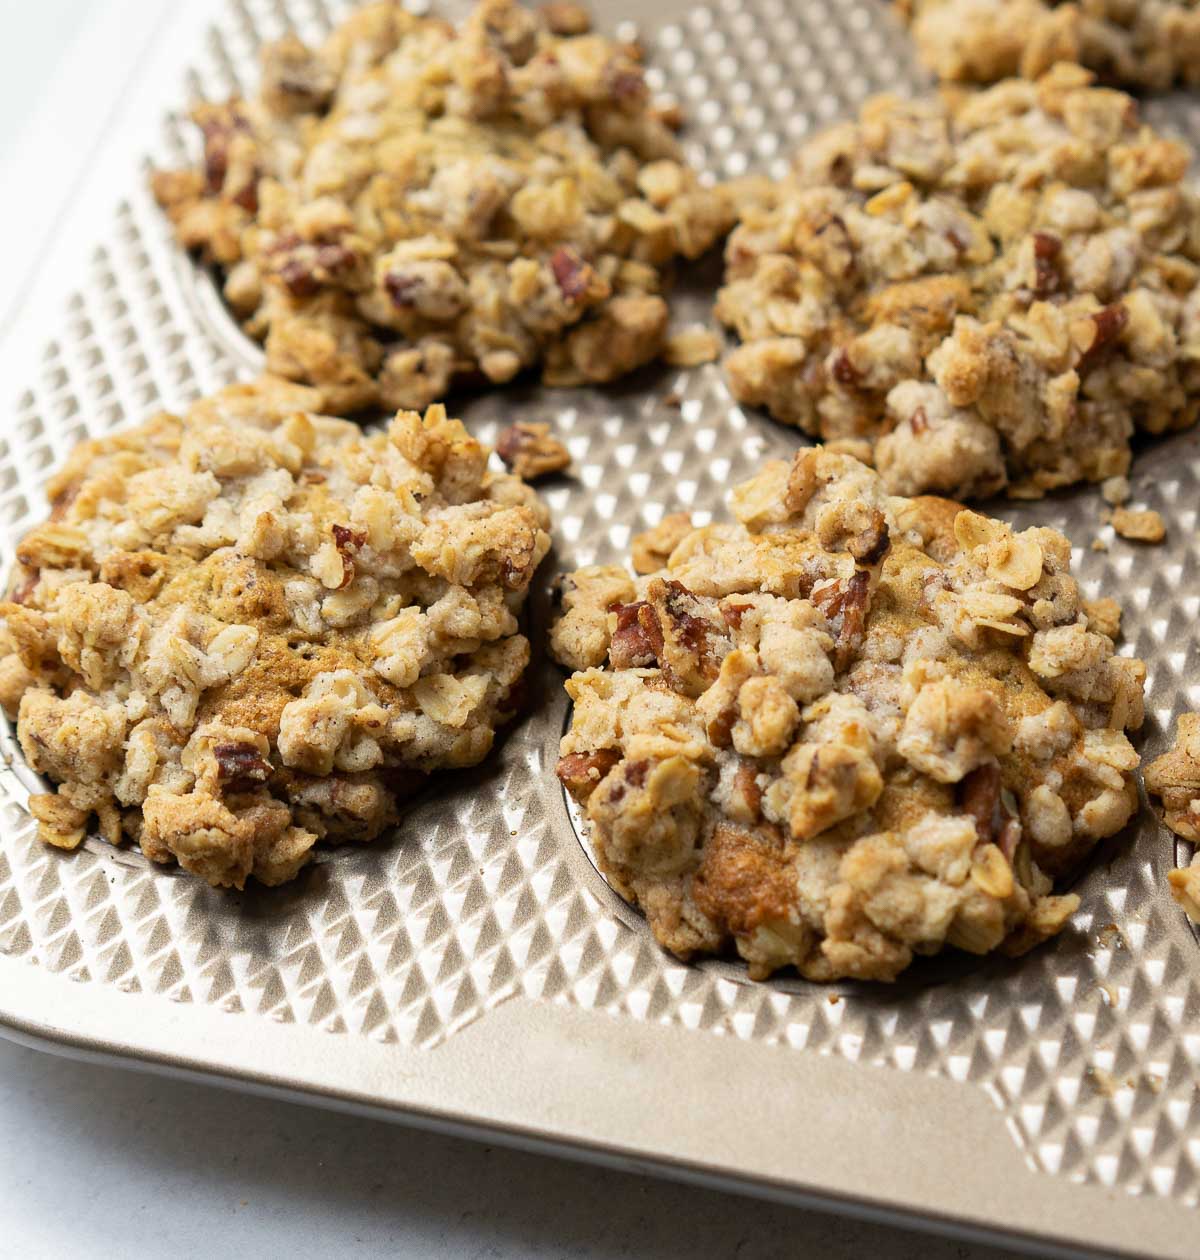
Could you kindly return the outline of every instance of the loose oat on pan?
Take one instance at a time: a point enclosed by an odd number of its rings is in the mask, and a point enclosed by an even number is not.
[[[1036,77],[1059,61],[1078,62],[1098,72],[1106,81],[1158,89],[1168,88],[1176,79],[1188,84],[1200,83],[1200,0],[1086,0],[1082,3],[1062,3],[1058,0],[898,0],[901,10],[913,23],[914,36],[923,61],[942,79],[990,83],[1014,74]]]
[[[716,311],[743,339],[726,363],[734,396],[824,439],[867,439],[889,491],[974,497],[1001,491],[1027,498],[1080,480],[1101,481],[1127,471],[1134,428],[1156,434],[1194,424],[1200,404],[1200,202],[1184,181],[1189,153],[1140,124],[1136,102],[1121,93],[1094,87],[1079,67],[1060,66],[1036,83],[1014,79],[984,92],[913,102],[886,96],[867,103],[858,121],[836,126],[808,143],[770,203],[749,206],[727,245],[727,278]]]
[[[1200,713],[1185,713],[1179,717],[1175,745],[1145,768],[1144,778],[1147,791],[1161,801],[1164,822],[1172,832],[1195,845],[1200,845]],[[1187,868],[1172,870],[1168,877],[1173,896],[1194,922],[1200,923],[1200,847]]]
[[[650,101],[637,49],[589,32],[587,14],[574,4],[553,3],[531,12],[508,0],[483,0],[461,28],[406,13],[398,2],[375,3],[354,14],[317,50],[289,38],[265,51],[259,96],[195,110],[204,137],[204,168],[157,173],[153,184],[184,245],[220,266],[228,301],[252,335],[264,341],[270,371],[320,388],[326,408],[339,412],[377,405],[420,408],[443,396],[455,381],[505,382],[536,365],[549,385],[612,381],[654,358],[664,345],[668,319],[663,270],[677,257],[696,258],[733,224],[729,194],[704,188],[680,160],[669,114]]]
[[[598,861],[615,888],[643,909],[660,943],[683,957],[735,947],[759,979],[790,963],[811,979],[892,979],[918,955],[944,948],[1020,953],[1062,929],[1079,899],[1052,893],[1052,878],[1074,869],[1100,838],[1119,832],[1137,808],[1137,754],[1124,733],[1141,725],[1144,664],[1113,653],[1120,612],[1110,599],[1087,604],[1070,574],[1068,540],[1046,527],[1019,532],[943,499],[890,497],[876,473],[849,457],[810,447],[732,491],[734,522],[684,532],[675,518],[640,547],[643,558],[670,549],[658,570],[635,579],[620,568],[585,568],[564,581],[562,614],[552,630],[552,651],[575,672],[566,685],[575,707],[558,766],[559,777],[584,810]]]
[[[367,436],[352,423],[315,414],[316,391],[270,383],[233,389],[195,406],[185,420],[165,413],[129,433],[83,443],[48,487],[52,517],[22,540],[10,601],[0,605],[5,626],[0,691],[29,765],[60,786],[30,801],[42,841],[68,849],[79,845],[93,816],[107,841],[133,837],[152,860],[177,863],[215,885],[241,886],[250,875],[271,885],[295,877],[318,841],[371,840],[395,819],[396,795],[431,770],[475,765],[489,752],[497,727],[513,717],[530,648],[517,623],[533,572],[549,548],[545,507],[519,479],[486,471],[488,452],[440,408],[398,414],[385,432]]]

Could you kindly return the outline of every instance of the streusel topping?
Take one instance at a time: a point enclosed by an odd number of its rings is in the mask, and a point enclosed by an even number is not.
[[[730,495],[734,522],[683,531],[676,516],[634,547],[644,559],[670,551],[657,570],[636,577],[616,566],[583,569],[566,579],[551,649],[574,672],[566,686],[575,707],[558,766],[559,778],[583,808],[600,867],[622,895],[641,907],[661,944],[683,957],[736,948],[757,978],[789,964],[811,979],[892,979],[918,956],[944,948],[1019,953],[1061,930],[1079,899],[1053,893],[1052,879],[1075,868],[1100,838],[1119,832],[1135,811],[1137,754],[1125,734],[1141,725],[1144,664],[1114,653],[1119,612],[1111,601],[1085,602],[1069,572],[1069,543],[1051,529],[1014,530],[943,499],[890,497],[878,474],[853,459],[817,448],[801,450],[791,465],[776,461]]]
[[[1081,480],[1100,481],[1127,472],[1134,429],[1156,434],[1194,424],[1200,404],[1200,202],[1184,181],[1189,152],[1139,123],[1136,101],[1096,86],[1079,66],[1060,66],[1036,83],[1014,79],[984,92],[913,102],[885,96],[866,104],[858,121],[835,126],[802,148],[793,173],[764,204],[750,205],[727,245],[727,277],[715,309],[744,343],[726,359],[734,396],[825,440],[866,440],[888,489],[901,495],[933,492],[973,498],[1001,491],[1028,498]]]
[[[675,257],[696,258],[726,233],[734,218],[728,193],[704,188],[680,159],[669,110],[657,108],[647,91],[638,49],[591,33],[586,13],[570,3],[529,11],[510,0],[482,0],[461,28],[408,13],[394,0],[358,10],[315,50],[291,37],[266,50],[258,97],[199,107],[193,116],[204,134],[203,168],[158,173],[153,185],[183,244],[222,268],[225,295],[251,335],[265,342],[269,370],[320,388],[325,408],[339,412],[377,405],[420,408],[444,396],[454,381],[504,383],[533,365],[554,386],[610,381],[655,358],[666,342],[665,269]]]
[[[250,875],[270,885],[294,878],[318,841],[370,840],[396,819],[396,796],[432,770],[475,765],[491,748],[497,727],[514,717],[530,649],[517,623],[533,573],[549,548],[546,508],[519,479],[487,471],[488,452],[439,406],[398,414],[383,433],[366,435],[356,425],[316,413],[316,391],[269,382],[233,389],[195,406],[186,419],[166,413],[129,432],[82,444],[48,486],[52,516],[23,539],[10,600],[0,606],[4,627],[0,704],[14,718],[27,763],[58,786],[31,802],[42,840],[66,849],[79,845],[93,819],[106,840],[137,839],[150,859],[177,863],[215,885],[241,886]]]
[[[1200,0],[1087,0],[1083,3],[1054,0],[897,0],[903,13],[911,22],[922,61],[943,80],[990,83],[1015,74],[1036,78],[1058,62],[1075,62],[1094,70],[1107,82],[1165,90],[1176,80],[1192,85],[1200,82]]]

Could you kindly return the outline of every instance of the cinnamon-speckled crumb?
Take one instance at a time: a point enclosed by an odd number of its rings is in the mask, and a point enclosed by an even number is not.
[[[265,49],[259,95],[194,110],[206,146],[201,168],[158,172],[153,186],[182,243],[222,269],[225,296],[251,335],[264,342],[271,371],[320,388],[323,407],[339,412],[374,406],[422,408],[464,379],[500,385],[535,366],[551,386],[612,381],[657,357],[667,338],[666,272],[675,258],[695,259],[726,234],[734,215],[730,191],[705,187],[681,158],[671,111],[658,108],[646,85],[639,49],[590,32],[585,12],[572,4],[572,20],[563,22],[559,4],[531,11],[510,0],[482,0],[458,30],[439,18],[413,16],[396,0],[382,0],[357,10],[319,46],[308,47],[293,36]]]
[[[575,709],[561,748],[558,776],[586,812],[591,841],[609,882],[644,911],[660,943],[682,957],[736,949],[759,979],[788,964],[814,980],[894,978],[917,956],[946,947],[1020,952],[1061,930],[1078,901],[1053,893],[1052,877],[1071,871],[1101,837],[1120,831],[1136,809],[1136,753],[1124,733],[1141,725],[1144,664],[1113,651],[1119,613],[1110,600],[1084,601],[1069,571],[1070,544],[1051,529],[1014,530],[944,499],[892,497],[877,473],[848,457],[808,447],[789,463],[773,462],[729,497],[734,520],[693,530],[673,517],[638,542],[638,577],[614,566],[582,569],[563,580],[561,613],[551,630],[551,651],[574,672],[566,684]]]
[[[1135,429],[1155,434],[1193,425],[1200,410],[1200,204],[1185,180],[1188,150],[1142,125],[1133,98],[1093,86],[1086,70],[1061,64],[1037,82],[1011,80],[986,91],[913,102],[886,96],[867,103],[856,121],[836,125],[803,145],[790,178],[748,199],[726,249],[726,279],[715,312],[742,340],[724,361],[734,397],[826,441],[869,442],[876,467],[892,493],[1032,498],[1078,481],[1110,481],[1127,473]]]
[[[15,723],[26,762],[58,787],[30,801],[41,840],[61,848],[76,848],[92,824],[112,844],[130,836],[154,862],[174,861],[214,885],[242,887],[248,877],[273,885],[294,878],[319,841],[371,840],[396,819],[396,796],[433,769],[473,766],[489,752],[497,727],[514,717],[530,649],[517,624],[533,573],[549,548],[546,508],[517,478],[487,472],[487,451],[439,407],[398,414],[385,432],[367,435],[356,425],[316,413],[317,392],[269,380],[197,403],[185,419],[166,413],[127,433],[83,443],[48,485],[53,514],[20,542],[11,598],[0,606],[0,703]]]

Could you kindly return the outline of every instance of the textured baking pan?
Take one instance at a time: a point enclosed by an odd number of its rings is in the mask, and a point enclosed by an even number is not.
[[[58,1047],[493,1135],[729,1185],[977,1234],[1004,1234],[1061,1250],[1194,1257],[1200,1196],[1200,944],[1164,890],[1166,870],[1185,859],[1148,811],[1098,855],[1077,885],[1083,904],[1064,938],[1020,961],[937,961],[892,988],[822,988],[787,979],[753,985],[733,963],[677,964],[593,869],[552,769],[567,710],[558,671],[540,663],[533,710],[479,771],[438,782],[410,808],[393,838],[317,862],[290,888],[226,895],[94,839],[72,856],[37,846],[24,802],[34,781],[6,733],[0,793],[0,1025],[13,1035]],[[95,252],[35,359],[23,354],[0,436],[0,562],[7,568],[15,538],[43,512],[40,483],[73,443],[253,372],[259,355],[228,317],[210,281],[176,252],[161,218],[134,174],[113,217],[99,216]],[[780,167],[802,136],[879,90],[923,85],[902,29],[876,0],[728,0],[665,5],[641,17],[655,84],[687,107],[689,158],[716,176]],[[611,391],[511,391],[465,399],[456,407],[485,441],[512,418],[551,419],[573,451],[574,475],[550,486],[557,547],[546,569],[624,557],[630,536],[678,505],[702,515],[719,510],[727,487],[800,438],[732,404],[716,365],[687,371],[651,370]],[[1112,538],[1089,491],[997,511],[1066,530],[1088,595],[1118,594],[1126,610],[1125,648],[1150,664],[1147,754],[1164,749],[1177,712],[1200,704],[1196,649],[1200,436],[1187,433],[1143,450],[1133,476],[1136,501],[1164,513],[1168,545],[1146,551]],[[192,141],[181,108],[194,95],[220,97],[253,80],[256,46],[291,25],[316,36],[349,7],[317,0],[242,0],[213,10],[205,39],[160,38],[161,61],[130,86],[168,116],[154,161],[178,163]],[[1200,140],[1200,101],[1151,102],[1152,119]],[[677,304],[681,320],[705,319],[717,267],[689,278]],[[601,12],[613,28],[636,7],[624,2]],[[193,69],[167,73],[174,55]]]

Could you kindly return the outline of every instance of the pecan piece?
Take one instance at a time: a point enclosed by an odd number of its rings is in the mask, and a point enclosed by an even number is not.
[[[272,767],[253,745],[241,743],[223,743],[212,746],[218,769],[218,779],[223,789],[233,793],[250,791],[268,780],[272,772]]]
[[[246,149],[247,139],[237,141],[235,156],[235,142],[238,136],[251,137],[249,121],[232,105],[202,107],[195,117],[202,133],[204,145],[204,173],[208,190],[211,194],[224,196],[253,215],[258,209],[257,184],[261,170],[256,162],[250,161]],[[232,188],[227,187],[231,170],[243,175],[242,183]]]
[[[854,365],[845,349],[839,349],[836,354],[831,365],[831,373],[835,381],[846,388],[851,390],[857,388],[862,375]]]
[[[454,320],[466,309],[470,302],[468,290],[458,271],[448,262],[441,260],[411,260],[398,269],[389,269],[383,277],[382,284],[392,304],[397,310],[411,312],[420,317],[435,322],[443,323]]]
[[[836,645],[836,664],[838,669],[845,669],[864,639],[866,618],[870,602],[870,574],[864,570],[859,570],[848,579],[841,579],[812,591],[811,600],[832,623]]]
[[[591,286],[592,268],[576,251],[564,245],[555,250],[548,261],[556,283],[564,300],[571,303],[580,301],[588,292]]]
[[[609,659],[614,669],[657,666],[663,649],[663,631],[657,613],[646,601],[639,601],[632,604],[614,606],[617,624],[609,649]]]
[[[719,629],[707,617],[697,614],[705,609],[690,590],[678,581],[654,579],[649,586],[646,597],[657,611],[664,642],[663,650],[658,653],[660,663],[673,689],[694,696],[700,695],[718,674],[719,662],[711,637]]]
[[[1095,327],[1094,338],[1090,346],[1080,359],[1077,369],[1081,376],[1095,367],[1111,352],[1129,321],[1129,312],[1122,302],[1117,302],[1097,312],[1091,317]]]
[[[743,604],[731,602],[727,599],[719,605],[722,616],[728,625],[735,630],[740,629],[744,614],[753,608],[753,604]]]
[[[516,475],[524,480],[529,481],[560,471],[569,466],[571,457],[565,446],[554,436],[548,423],[517,422],[503,430],[498,437],[496,451],[503,463]]]
[[[1035,295],[1041,299],[1057,291],[1061,282],[1057,261],[1062,249],[1062,241],[1052,234],[1038,231],[1033,234],[1034,261],[1035,267]]]
[[[761,814],[762,789],[758,782],[758,767],[748,761],[742,761],[734,775],[734,792],[752,820],[757,821]]]
[[[352,284],[359,262],[358,253],[340,241],[305,241],[294,233],[286,233],[267,251],[271,258],[271,271],[284,285],[293,297],[302,298],[312,296],[321,288]]]
[[[964,776],[958,786],[959,808],[974,820],[978,838],[982,842],[992,842],[1000,827],[1001,776],[999,767],[994,762],[976,767]]]
[[[620,753],[610,749],[602,749],[591,752],[567,754],[559,758],[556,768],[556,776],[573,798],[581,804],[585,802],[600,782],[620,760]]]
[[[341,558],[343,567],[343,577],[338,589],[343,589],[353,581],[355,574],[355,557],[359,549],[365,544],[367,536],[365,532],[354,530],[346,526],[334,524],[332,530],[335,545]]]
[[[863,566],[872,566],[880,562],[887,553],[889,546],[889,530],[883,513],[877,509],[872,509],[867,527],[861,533],[849,539],[846,545],[847,550],[857,563]]]
[[[991,763],[976,767],[960,781],[957,791],[959,808],[974,820],[978,839],[984,843],[995,843],[1011,864],[1022,835],[1020,821],[1010,811],[1004,799],[1001,772],[997,764]]]

